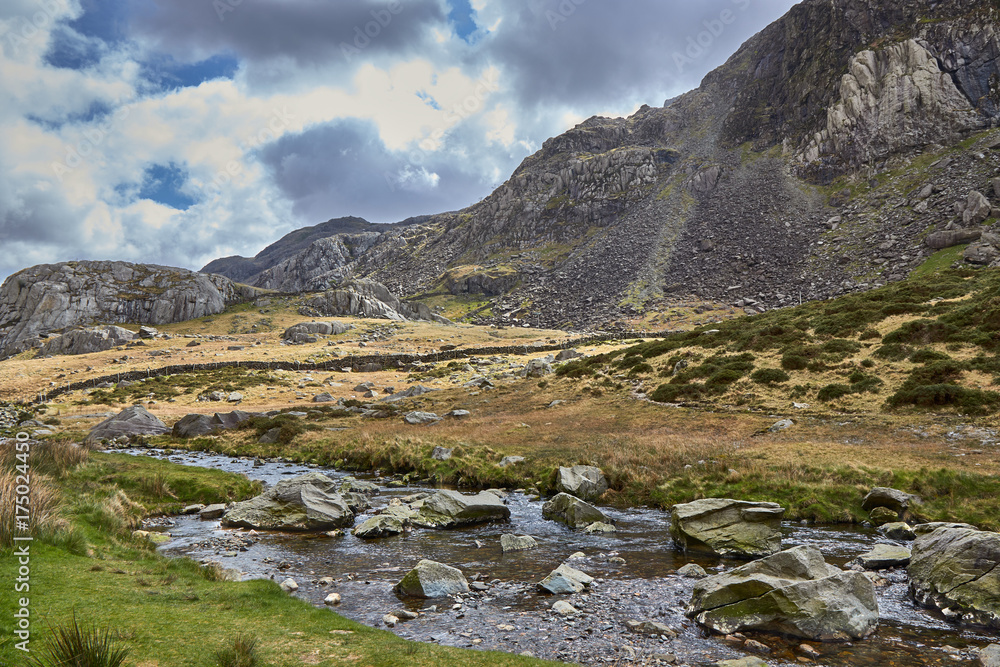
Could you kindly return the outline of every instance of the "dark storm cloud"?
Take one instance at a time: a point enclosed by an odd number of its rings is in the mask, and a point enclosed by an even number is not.
[[[667,93],[674,94],[694,88],[707,71],[725,61],[741,43],[787,11],[794,3],[789,0],[704,0],[699,2],[650,0],[611,3],[597,0],[532,0],[525,6],[510,11],[495,33],[482,45],[489,57],[503,63],[516,77],[516,93],[525,104],[557,104],[599,107],[637,94],[648,96],[647,103],[660,104]]]
[[[328,124],[296,135],[286,136],[262,150],[260,156],[271,171],[274,181],[288,198],[293,201],[296,214],[307,220],[321,220],[336,216],[355,215],[377,222],[389,222],[424,213],[438,213],[464,207],[486,192],[489,186],[480,175],[463,170],[461,162],[447,152],[430,154],[417,151],[408,154],[388,150],[380,138],[377,128],[370,122],[351,119]]]
[[[152,39],[163,50],[179,58],[187,51],[193,50],[202,54],[229,50],[250,61],[265,61],[278,58],[291,60],[299,65],[318,65],[337,59],[361,61],[378,53],[406,53],[422,44],[426,25],[447,20],[437,0],[319,0],[304,2],[289,2],[281,0],[147,0],[132,11],[131,26],[134,33]]]

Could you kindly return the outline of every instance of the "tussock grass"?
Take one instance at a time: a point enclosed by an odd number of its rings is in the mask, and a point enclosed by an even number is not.
[[[29,657],[28,662],[29,667],[122,667],[131,652],[128,647],[118,646],[109,628],[81,627],[74,616],[71,623],[51,628],[51,636],[47,639],[40,655]]]
[[[216,651],[214,657],[216,667],[257,667],[261,664],[257,649],[258,639],[254,634],[239,633],[227,640],[226,645]]]
[[[51,441],[32,442],[28,451],[28,465],[32,474],[59,477],[89,460],[89,449],[71,442]],[[14,446],[11,444],[0,448],[0,467],[6,469],[22,462],[17,458],[18,452]]]
[[[62,497],[60,491],[51,481],[41,476],[31,477],[27,485],[16,470],[5,469],[0,472],[0,548],[10,548],[14,543],[13,539],[16,535],[25,533],[16,530],[15,520],[19,518],[28,520],[28,533],[35,536],[46,535],[52,536],[67,528],[60,512]],[[18,491],[28,486],[29,515],[17,514],[18,499],[23,497]]]

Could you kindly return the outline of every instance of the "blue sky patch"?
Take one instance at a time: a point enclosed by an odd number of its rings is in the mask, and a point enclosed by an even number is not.
[[[194,63],[184,63],[178,62],[168,55],[159,56],[144,63],[143,70],[143,77],[164,91],[171,91],[186,87],[195,87],[206,81],[217,79],[232,79],[239,67],[239,60],[231,54],[217,54],[205,60]]]
[[[172,162],[166,165],[155,164],[145,169],[142,185],[138,193],[139,199],[148,199],[171,207],[180,210],[186,210],[197,202],[193,199],[182,193],[181,189],[187,180],[187,171]]]
[[[475,13],[471,6],[469,0],[449,0],[449,19],[458,35],[464,40],[469,43],[473,41],[470,37],[477,31],[477,27],[474,17]]]

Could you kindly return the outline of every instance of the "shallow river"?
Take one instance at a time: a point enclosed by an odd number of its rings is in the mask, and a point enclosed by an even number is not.
[[[417,619],[399,624],[391,630],[406,638],[446,645],[513,652],[584,664],[675,664],[702,665],[748,654],[743,647],[706,634],[682,613],[695,581],[673,574],[680,566],[696,561],[712,574],[740,563],[684,556],[674,551],[668,534],[669,513],[646,508],[600,508],[616,520],[617,534],[586,535],[540,517],[542,502],[516,492],[509,494],[510,522],[443,531],[416,529],[401,536],[365,541],[348,534],[342,537],[271,533],[219,528],[219,521],[201,521],[195,516],[160,520],[151,528],[169,531],[173,539],[160,548],[165,553],[215,561],[241,571],[245,578],[295,579],[300,587],[296,595],[319,605],[331,591],[342,595],[336,612],[370,626],[383,627],[382,616],[400,608],[422,613]],[[864,641],[828,644],[805,642],[820,654],[808,660],[799,641],[758,634],[749,635],[772,650],[761,657],[773,665],[883,666],[976,665],[971,652],[999,639],[990,633],[957,628],[909,600],[904,571],[888,571],[885,584],[877,588],[881,620],[877,633]],[[486,590],[447,600],[399,599],[391,588],[421,558],[443,562],[486,584]],[[842,526],[818,527],[786,523],[783,546],[816,545],[829,562],[840,566],[885,539],[869,529]],[[348,473],[277,461],[255,467],[252,460],[198,453],[182,453],[166,457],[158,450],[131,450],[132,454],[162,457],[178,463],[242,473],[271,485],[282,479],[317,469],[336,479]],[[586,555],[569,563],[597,578],[590,590],[566,599],[584,613],[566,620],[548,609],[557,598],[540,593],[534,585],[576,551]],[[662,622],[680,632],[673,640],[630,633],[624,623],[629,620]],[[498,541],[503,532],[534,536],[540,548],[503,555]],[[385,506],[390,498],[427,490],[420,487],[385,489],[373,499],[373,510]],[[331,587],[316,583],[325,576],[336,580]],[[617,556],[625,563],[608,561]],[[357,477],[378,482],[373,476]]]

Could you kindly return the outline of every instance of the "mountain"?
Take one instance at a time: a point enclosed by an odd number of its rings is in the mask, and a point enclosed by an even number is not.
[[[525,320],[552,326],[605,326],[624,315],[640,314],[686,298],[726,302],[758,311],[860,290],[904,278],[941,247],[979,239],[971,258],[988,264],[1000,256],[989,225],[996,220],[990,197],[1000,197],[992,182],[1000,164],[994,127],[1000,114],[1000,46],[996,2],[947,0],[805,0],[743,45],[725,64],[706,76],[700,87],[657,108],[645,106],[628,118],[595,117],[548,141],[486,199],[462,211],[431,216],[389,229],[360,226],[321,237],[334,227],[307,233],[255,265],[254,285],[290,291],[322,289],[348,277],[370,277],[402,296],[474,293],[492,298],[492,321]],[[247,264],[234,269],[214,262],[207,267],[236,279]]]

